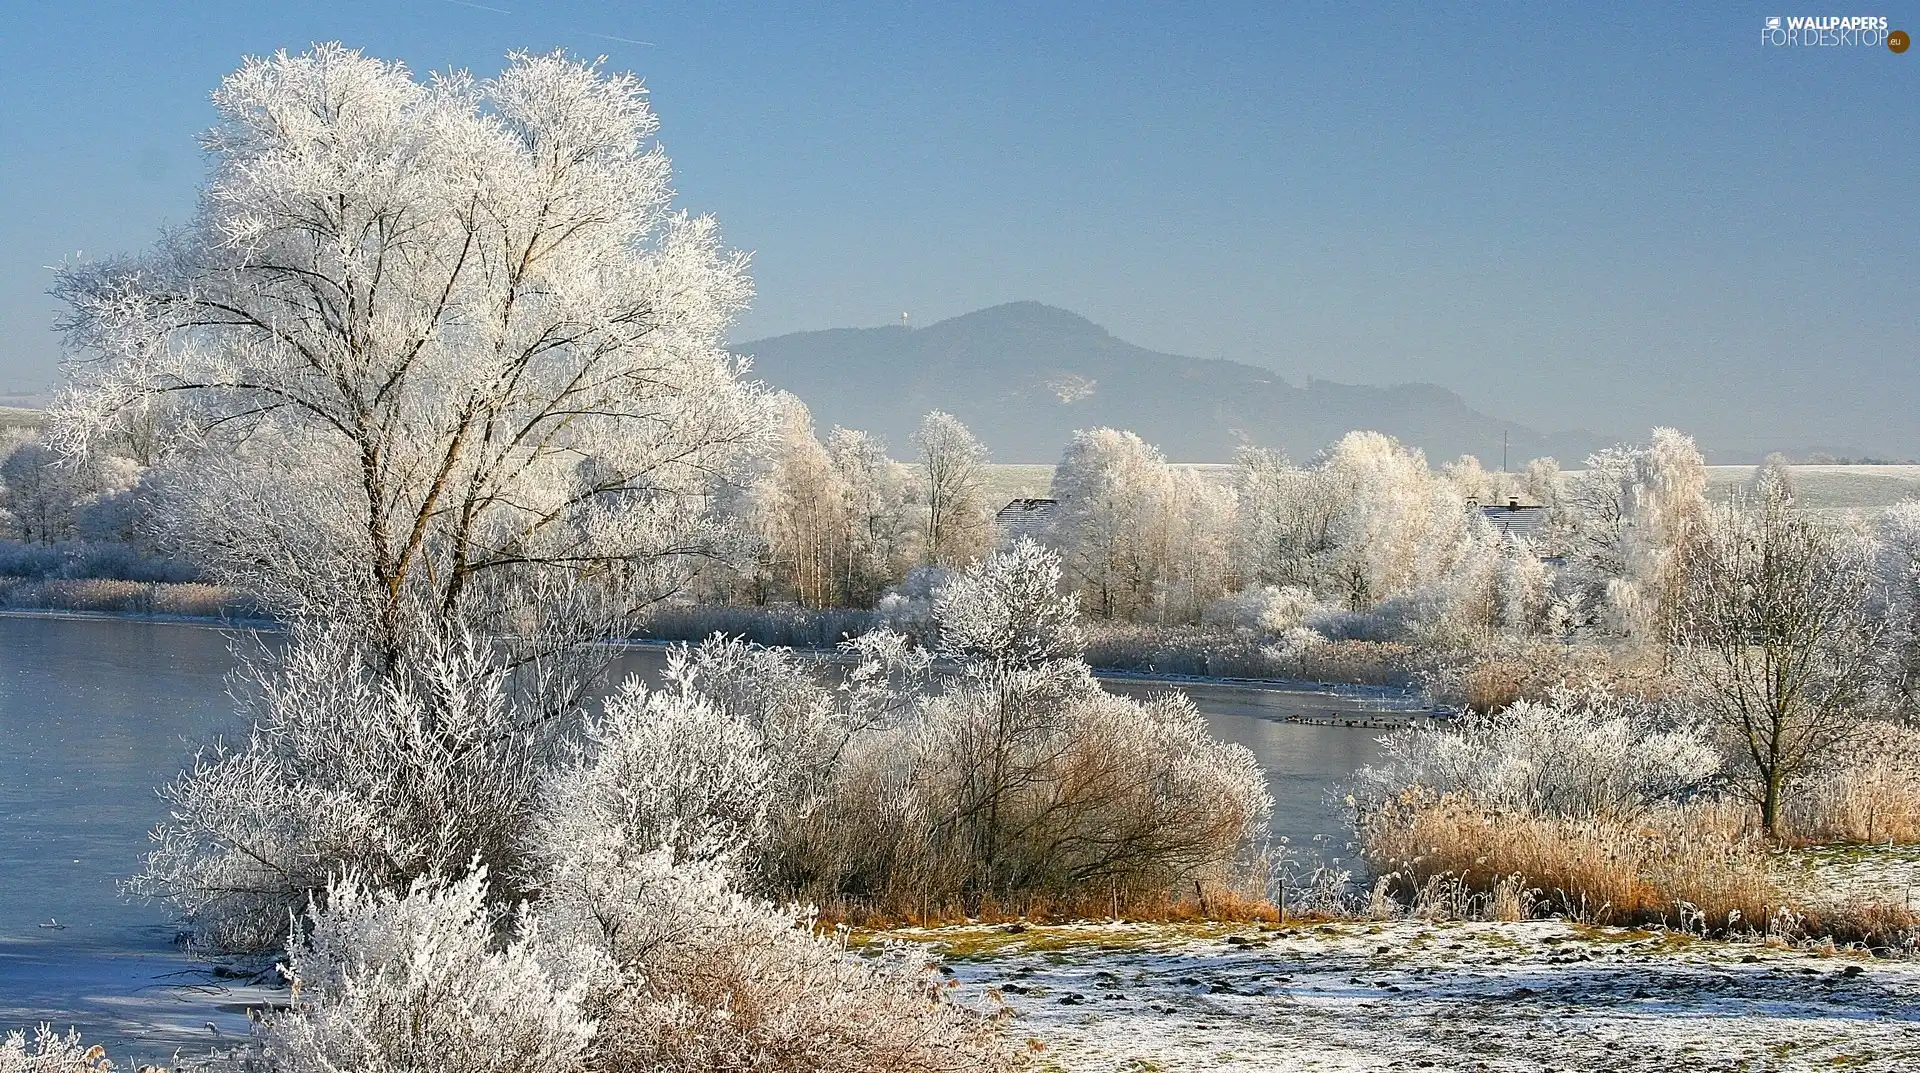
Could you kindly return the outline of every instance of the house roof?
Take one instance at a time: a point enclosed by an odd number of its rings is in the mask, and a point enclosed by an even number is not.
[[[1475,510],[1503,537],[1530,539],[1545,532],[1549,519],[1549,511],[1545,506],[1521,504],[1517,499],[1509,499],[1506,504],[1482,505],[1476,500],[1468,499],[1469,510]]]
[[[1018,498],[1012,500],[996,513],[996,522],[1007,535],[1012,537],[1035,535],[1049,524],[1058,507],[1058,500],[1044,498]]]

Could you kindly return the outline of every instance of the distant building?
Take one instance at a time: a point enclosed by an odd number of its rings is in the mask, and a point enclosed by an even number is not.
[[[996,513],[996,523],[1006,539],[1022,537],[1039,538],[1050,524],[1058,509],[1058,500],[1045,498],[1019,498],[1012,501]]]
[[[1509,498],[1505,504],[1483,505],[1476,499],[1471,498],[1466,502],[1469,512],[1477,511],[1503,539],[1536,542],[1546,535],[1549,518],[1548,508],[1537,505],[1524,505],[1516,498]]]

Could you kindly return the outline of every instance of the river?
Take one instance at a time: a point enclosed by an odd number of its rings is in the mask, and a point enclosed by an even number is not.
[[[0,616],[0,824],[0,1032],[50,1021],[60,1030],[74,1025],[116,1059],[162,1060],[175,1050],[230,1044],[247,1031],[245,1005],[263,996],[210,975],[206,966],[179,955],[165,907],[124,899],[118,885],[133,870],[164,807],[154,791],[187,764],[199,746],[220,734],[242,736],[223,688],[235,636],[207,626],[117,619]],[[1378,729],[1347,725],[1403,718],[1409,703],[1381,695],[1108,679],[1103,686],[1132,696],[1175,687],[1191,695],[1217,735],[1250,748],[1266,770],[1275,800],[1274,830],[1305,857],[1325,860],[1345,856],[1347,835],[1328,792],[1377,755]],[[660,649],[638,648],[623,654],[617,673],[653,674],[663,663]]]

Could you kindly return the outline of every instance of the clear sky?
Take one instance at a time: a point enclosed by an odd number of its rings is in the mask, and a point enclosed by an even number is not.
[[[1628,435],[1671,422],[1724,450],[1761,445],[1920,455],[1920,49],[1762,47],[1765,16],[1878,15],[1920,34],[1920,0],[1841,6],[1752,5],[1352,4],[669,5],[432,0],[182,4],[78,1],[9,5],[0,38],[0,392],[42,389],[58,375],[47,267],[74,253],[136,250],[188,215],[203,166],[193,137],[213,120],[207,94],[243,55],[335,39],[425,71],[459,65],[490,74],[508,49],[565,47],[640,73],[651,87],[684,207],[717,214],[733,244],[754,252],[759,298],[735,337],[937,318],[1028,297],[1077,311],[1143,346],[1267,365],[1295,379],[1442,383],[1483,409],[1541,426]]]

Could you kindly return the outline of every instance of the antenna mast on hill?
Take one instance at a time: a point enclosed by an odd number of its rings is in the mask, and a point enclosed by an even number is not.
[[[1503,429],[1502,473],[1508,472],[1508,461],[1509,431]]]
[[[900,314],[902,328],[906,330],[911,330],[911,326],[909,314],[904,311]]]

